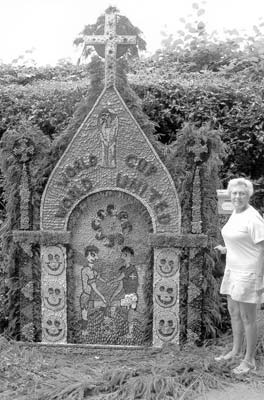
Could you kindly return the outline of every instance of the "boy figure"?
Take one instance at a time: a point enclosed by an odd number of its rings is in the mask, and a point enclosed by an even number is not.
[[[102,280],[100,281],[105,282],[94,268],[94,264],[98,257],[99,250],[96,246],[92,245],[88,245],[85,249],[85,256],[87,260],[87,265],[83,267],[81,272],[82,286],[83,290],[80,297],[80,305],[82,317],[83,320],[87,321],[88,317],[88,310],[94,309],[94,305],[97,294],[102,300],[102,306],[105,306],[106,300],[103,295],[98,289],[96,285],[97,280]]]
[[[137,270],[134,264],[132,264],[132,260],[134,256],[134,250],[130,247],[126,246],[121,249],[121,256],[124,261],[125,265],[121,267],[119,271],[121,272],[119,276],[111,281],[109,282],[115,282],[119,281],[119,284],[111,298],[112,301],[119,294],[123,291],[124,293],[124,298],[122,298],[120,302],[121,306],[126,307],[128,311],[129,337],[132,337],[134,322],[134,317],[138,299],[137,295],[138,283],[138,275]]]

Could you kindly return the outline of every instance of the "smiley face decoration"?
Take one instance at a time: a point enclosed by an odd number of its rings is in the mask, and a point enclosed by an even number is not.
[[[157,338],[156,343],[159,347],[164,342],[171,342],[169,341],[177,342],[179,310],[178,297],[179,299],[179,253],[174,248],[164,248],[157,251],[155,259],[156,270],[155,273],[155,283],[153,292],[153,296],[155,301],[155,305],[157,312],[155,319],[154,330],[155,328],[155,334]]]
[[[58,246],[49,246],[43,249],[42,258],[42,262],[45,269],[48,274],[56,276],[61,275],[64,270],[65,266],[65,262],[63,253],[60,247]]]
[[[161,277],[170,277],[176,274],[178,270],[179,266],[179,264],[178,255],[176,251],[172,249],[165,249],[161,250],[157,257],[157,271]]]
[[[43,326],[42,324],[43,339],[46,339],[46,341],[51,342],[58,342],[63,340],[66,334],[66,327],[64,322],[59,316],[54,314],[50,314],[43,317]]]
[[[64,288],[60,283],[56,282],[49,282],[44,285],[43,290],[42,297],[45,307],[50,310],[54,311],[58,311],[63,309],[65,305],[65,292]]]
[[[161,279],[156,283],[154,291],[154,294],[157,304],[162,307],[165,308],[171,307],[176,303],[178,295],[178,290],[177,283],[171,280],[163,279]]]
[[[167,313],[158,313],[155,320],[156,330],[158,336],[163,342],[167,342],[172,340],[176,335],[178,331],[178,321],[177,317],[173,312],[169,311],[165,312]]]

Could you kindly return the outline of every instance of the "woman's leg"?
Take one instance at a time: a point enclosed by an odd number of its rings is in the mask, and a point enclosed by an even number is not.
[[[257,340],[257,333],[256,312],[257,306],[256,304],[244,303],[240,302],[242,303],[239,303],[240,307],[240,312],[244,327],[246,339],[246,346],[247,346],[246,350],[245,361],[246,361],[253,364],[255,363],[255,355]]]
[[[236,301],[232,300],[230,296],[229,295],[227,299],[228,305],[228,310],[231,318],[231,322],[233,337],[233,347],[231,351],[226,356],[227,358],[230,354],[230,358],[232,356],[238,355],[241,351],[243,336],[243,322],[241,316],[240,307],[240,303]]]

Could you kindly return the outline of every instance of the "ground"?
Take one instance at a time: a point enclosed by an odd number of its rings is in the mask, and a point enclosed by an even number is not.
[[[236,383],[228,387],[224,390],[217,390],[215,389],[208,392],[205,396],[201,396],[196,399],[198,400],[224,400],[222,399],[229,400],[263,400],[263,387],[255,387],[254,385],[250,385],[243,383]]]
[[[174,399],[191,400],[199,399],[218,400],[241,400],[245,399],[256,400],[263,399],[264,384],[263,357],[258,355],[259,372],[240,378],[234,377],[231,372],[233,366],[232,362],[218,363],[214,361],[214,356],[223,350],[223,346],[212,345],[203,347],[187,346],[180,351],[176,346],[170,345],[161,349],[144,348],[139,350],[111,349],[107,348],[59,347],[28,345],[7,341],[4,337],[0,337],[0,400],[80,400],[84,399],[123,400],[137,399],[152,400],[170,400]]]

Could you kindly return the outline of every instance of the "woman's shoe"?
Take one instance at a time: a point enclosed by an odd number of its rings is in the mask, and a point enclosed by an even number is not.
[[[243,360],[240,365],[232,370],[232,372],[236,375],[241,375],[249,373],[251,371],[256,371],[256,366],[255,362],[251,363],[245,360]]]
[[[238,355],[234,355],[230,352],[224,355],[221,355],[214,358],[214,360],[218,362],[223,361],[227,361],[232,359],[237,358],[240,356]]]

